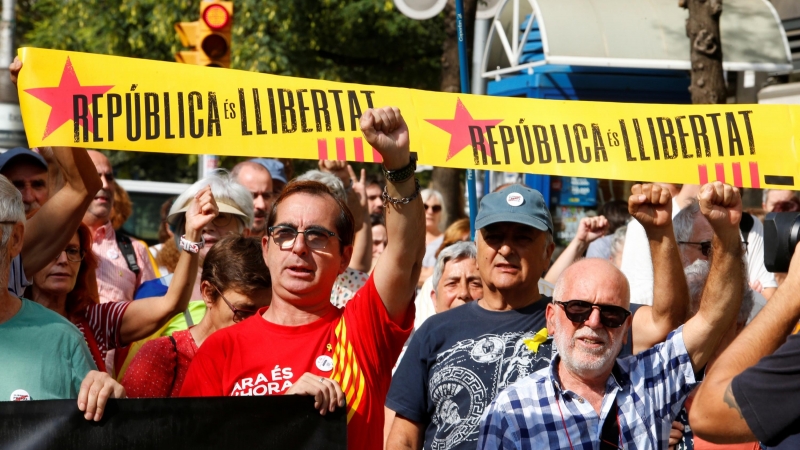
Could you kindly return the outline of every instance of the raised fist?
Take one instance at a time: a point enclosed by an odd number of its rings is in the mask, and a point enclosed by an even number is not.
[[[702,186],[697,198],[699,203],[700,210],[709,222],[717,235],[721,237],[730,237],[734,234],[739,241],[739,225],[742,215],[742,203],[740,193],[736,187],[716,181]]]
[[[360,120],[361,130],[367,142],[381,154],[386,170],[394,170],[399,169],[409,164],[409,133],[408,128],[398,108],[394,107],[385,107],[383,108],[369,109],[365,111]]]
[[[576,235],[576,239],[588,244],[607,234],[609,227],[608,221],[602,214],[601,216],[591,217],[586,217],[582,218],[579,224]]]
[[[672,199],[669,190],[663,188],[655,184],[637,184],[632,186],[631,190],[632,194],[629,198],[628,203],[628,209],[630,214],[648,231],[658,228],[670,226],[672,222]]]

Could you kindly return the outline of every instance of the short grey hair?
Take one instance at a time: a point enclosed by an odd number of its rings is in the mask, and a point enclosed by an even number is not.
[[[687,205],[673,218],[673,225],[675,237],[678,242],[683,242],[690,241],[693,232],[694,222],[697,216],[700,212],[699,204],[696,199],[691,199]]]
[[[347,196],[344,185],[340,179],[332,174],[316,170],[310,170],[295,179],[295,181],[314,181],[319,182],[327,186],[331,193],[346,204],[347,202]]]
[[[0,221],[5,221],[25,224],[26,220],[24,208],[20,191],[4,176],[0,174]],[[4,249],[11,234],[14,224],[2,224],[2,239],[0,239],[0,244]]]
[[[690,295],[690,315],[693,316],[699,311],[700,304],[703,292],[710,270],[710,262],[698,259],[684,269]],[[737,316],[737,324],[743,325],[747,322],[754,304],[754,293],[745,280],[743,297],[739,312]]]
[[[440,252],[435,265],[433,274],[432,283],[433,288],[438,297],[438,284],[444,274],[444,270],[447,262],[466,258],[477,259],[477,248],[474,242],[470,241],[459,241],[445,248]]]
[[[237,182],[224,170],[217,170],[204,178],[194,183],[175,200],[169,212],[169,216],[175,214],[187,205],[195,196],[202,189],[207,186],[211,186],[211,190],[213,195],[216,200],[225,199],[233,202],[237,209],[245,214],[246,219],[240,220],[240,232],[253,221],[254,211],[254,206],[252,196],[249,190]],[[180,239],[185,223],[185,213],[175,221],[175,228],[179,231],[175,233],[176,243]],[[238,215],[236,219],[242,219]]]

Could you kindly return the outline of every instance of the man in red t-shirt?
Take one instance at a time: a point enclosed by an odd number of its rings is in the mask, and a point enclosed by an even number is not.
[[[384,402],[391,379],[392,367],[412,329],[414,317],[413,298],[424,252],[424,218],[418,183],[414,178],[415,162],[410,158],[408,129],[398,108],[386,108],[365,110],[360,123],[365,139],[382,155],[387,181],[385,193],[388,243],[368,282],[341,311],[328,301],[335,280],[348,266],[353,249],[353,218],[344,203],[334,197],[324,185],[314,182],[295,182],[288,185],[276,201],[268,221],[268,231],[262,242],[264,257],[272,278],[273,292],[271,305],[239,324],[219,331],[210,336],[200,348],[188,370],[180,396],[237,396],[294,394],[315,396],[315,408],[324,414],[347,401],[348,445],[350,449],[381,449],[383,445]]]

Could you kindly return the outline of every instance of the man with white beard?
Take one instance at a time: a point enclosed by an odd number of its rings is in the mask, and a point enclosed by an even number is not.
[[[587,259],[570,266],[556,282],[553,303],[547,306],[547,329],[553,334],[558,353],[550,365],[502,392],[486,411],[481,423],[478,449],[529,448],[533,449],[616,448],[666,448],[672,423],[690,392],[697,384],[694,373],[701,371],[738,315],[744,284],[744,268],[738,226],[742,213],[739,190],[715,181],[702,187],[698,197],[700,208],[714,230],[713,246],[714,256],[699,311],[694,317],[669,335],[666,341],[638,355],[616,359],[630,326],[630,288],[624,275],[606,260]],[[670,208],[658,208],[660,191],[649,186],[634,185],[628,208],[648,232],[652,249],[665,252],[659,258],[654,253],[654,291],[668,290],[678,276],[685,282],[672,228]]]

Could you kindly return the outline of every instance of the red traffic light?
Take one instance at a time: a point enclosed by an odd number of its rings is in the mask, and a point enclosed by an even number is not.
[[[221,4],[212,4],[203,11],[202,18],[208,27],[214,30],[219,30],[225,27],[230,21],[230,14]]]

